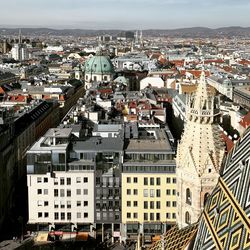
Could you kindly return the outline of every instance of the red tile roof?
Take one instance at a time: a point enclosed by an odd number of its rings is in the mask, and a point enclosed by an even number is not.
[[[240,122],[240,125],[245,128],[248,128],[246,127],[250,126],[250,112],[247,112],[249,113],[245,115]]]
[[[232,140],[226,135],[225,135],[223,131],[221,133],[221,137],[225,143],[226,145],[227,152],[229,152],[234,146],[234,144]]]

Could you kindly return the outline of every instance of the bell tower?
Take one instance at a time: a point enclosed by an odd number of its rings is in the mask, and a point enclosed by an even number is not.
[[[201,74],[197,89],[195,94],[190,96],[187,105],[187,121],[180,141],[177,150],[176,168],[177,176],[177,222],[180,228],[182,228],[197,221],[203,209],[207,197],[212,191],[218,181],[220,167],[224,156],[225,146],[220,135],[221,132],[217,123],[220,114],[219,107],[219,101],[218,97],[214,96],[211,91],[211,87],[207,86],[204,70]]]

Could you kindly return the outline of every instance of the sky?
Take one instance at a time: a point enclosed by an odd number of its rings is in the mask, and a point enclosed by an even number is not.
[[[56,28],[60,29],[65,28],[98,29],[170,29],[201,26],[206,27],[213,28],[229,26],[237,26],[250,27],[250,19],[249,15],[250,9],[250,0],[8,0],[2,1],[0,7],[0,27],[41,27]]]

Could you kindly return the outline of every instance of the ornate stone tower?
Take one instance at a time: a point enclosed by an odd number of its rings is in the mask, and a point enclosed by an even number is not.
[[[211,92],[211,88],[207,85],[204,72],[202,72],[195,96],[194,95],[190,96],[187,105],[187,120],[182,137],[177,149],[177,218],[177,222],[180,228],[184,227],[197,221],[203,209],[206,198],[212,191],[218,180],[220,167],[224,156],[224,143],[220,135],[221,131],[219,129],[217,122],[219,114],[219,100]]]

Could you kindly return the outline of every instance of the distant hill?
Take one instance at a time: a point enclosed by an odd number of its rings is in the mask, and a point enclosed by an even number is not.
[[[207,37],[211,38],[218,37],[234,37],[232,36],[241,37],[250,37],[250,27],[245,27],[234,26],[230,27],[225,27],[213,29],[204,27],[197,27],[174,29],[153,29],[143,30],[143,36],[158,36],[179,37],[202,37],[200,38]],[[35,36],[47,35],[62,36],[96,36],[106,34],[115,35],[119,34],[122,30],[102,30],[80,29],[60,29],[38,28],[22,28],[22,34],[28,36],[32,35]],[[19,29],[17,28],[8,28],[0,27],[0,35],[18,35]]]

